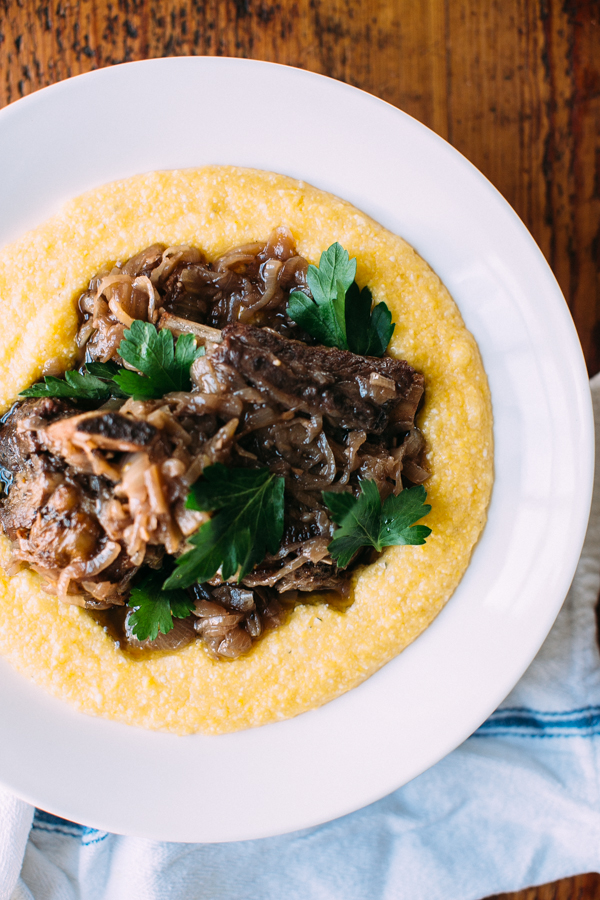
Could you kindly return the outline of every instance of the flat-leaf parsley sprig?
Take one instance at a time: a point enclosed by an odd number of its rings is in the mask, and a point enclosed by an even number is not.
[[[139,641],[156,640],[159,632],[166,635],[174,628],[173,618],[184,618],[191,614],[194,609],[194,602],[184,590],[165,591],[162,586],[165,579],[165,571],[147,569],[142,577],[132,589],[128,603],[132,610],[128,622],[133,634]]]
[[[248,469],[230,468],[218,463],[206,468],[200,479],[193,485],[186,504],[189,509],[216,512],[189,540],[194,548],[178,558],[176,568],[164,585],[165,590],[188,587],[197,582],[209,581],[219,570],[224,581],[235,575],[240,580],[269,553],[274,554],[279,550],[284,530],[284,478],[271,473],[268,468]]]
[[[125,398],[129,396],[123,392],[113,380],[113,373],[102,373],[92,370],[92,366],[107,366],[111,364],[97,364],[87,363],[82,371],[71,370],[66,372],[63,379],[53,376],[44,376],[44,382],[40,382],[21,392],[20,397],[26,398],[49,397],[65,398],[98,403],[102,403],[112,398]],[[114,365],[115,372],[118,367]]]
[[[287,310],[289,316],[314,337],[327,346],[348,349],[346,326],[345,304],[346,292],[354,281],[356,270],[356,260],[350,260],[347,252],[336,242],[321,254],[319,267],[309,265],[307,273],[307,282],[312,294],[312,301],[306,294],[296,291],[290,294]]]
[[[385,302],[381,302],[372,307],[372,295],[370,289],[365,286],[361,291],[354,281],[346,293],[346,326],[348,347],[354,353],[365,356],[382,357],[386,351],[396,325],[392,324],[392,315]]]
[[[360,290],[355,281],[356,269],[356,259],[350,259],[347,251],[337,241],[321,254],[319,267],[309,265],[307,275],[307,282],[313,298],[297,290],[290,294],[287,309],[288,315],[306,331],[326,346],[335,347],[363,355],[382,356],[386,350],[394,330],[389,309],[384,302],[376,304],[372,311],[372,296],[368,286]]]
[[[348,566],[354,556],[362,547],[371,546],[379,552],[386,546],[411,544],[416,545],[423,544],[432,531],[428,526],[414,524],[431,511],[431,506],[425,503],[427,492],[421,484],[404,490],[397,496],[391,495],[382,503],[376,481],[363,479],[360,484],[361,492],[357,498],[352,493],[322,492],[324,501],[330,511],[332,520],[339,526],[327,550],[341,568]]]
[[[93,402],[105,402],[111,398],[157,399],[173,391],[187,391],[191,390],[190,368],[195,359],[204,354],[204,347],[197,347],[194,336],[190,334],[179,335],[176,342],[171,331],[165,328],[159,331],[150,323],[135,319],[117,349],[123,359],[139,371],[134,372],[111,363],[87,362],[81,371],[67,371],[62,379],[50,376],[22,392],[20,397],[60,397]]]
[[[175,345],[173,334],[166,328],[159,331],[150,323],[134,319],[130,329],[126,331],[118,349],[123,360],[136,368],[138,372],[121,369],[114,377],[115,382],[127,393],[137,399],[152,398],[157,399],[168,393],[176,391],[187,391],[191,390],[190,369],[195,359],[205,353],[204,347],[197,348],[194,336],[190,334],[183,334],[179,336]]]
[[[225,581],[236,575],[239,581],[269,553],[274,554],[279,550],[284,529],[284,479],[271,473],[268,468],[250,469],[230,468],[218,463],[207,468],[192,488],[186,504],[189,509],[216,512],[189,540],[194,547],[176,560],[176,567],[163,586],[166,591],[208,581],[219,572]],[[430,512],[431,506],[424,502],[427,495],[422,485],[406,489],[400,495],[388,497],[383,504],[375,480],[363,480],[358,498],[351,493],[323,492],[323,497],[333,520],[338,526],[328,550],[340,568],[346,568],[361,547],[372,546],[379,552],[386,546],[402,544],[423,544],[431,531],[430,527],[414,524]]]

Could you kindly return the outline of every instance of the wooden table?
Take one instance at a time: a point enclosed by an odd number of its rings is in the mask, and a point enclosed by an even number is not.
[[[49,83],[106,65],[150,57],[178,55],[216,55],[249,57],[289,64],[329,75],[367,90],[411,114],[456,146],[497,186],[526,223],[551,264],[572,311],[591,375],[600,368],[600,0],[447,0],[198,0],[0,0],[0,105],[4,105]],[[503,897],[515,900],[600,900],[600,875],[585,875]]]

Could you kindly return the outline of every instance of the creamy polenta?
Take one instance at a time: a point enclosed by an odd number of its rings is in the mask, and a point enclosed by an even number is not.
[[[388,353],[407,361],[425,377],[425,403],[418,421],[427,441],[431,477],[427,482],[431,535],[424,546],[393,546],[355,576],[353,604],[343,613],[324,603],[297,606],[284,626],[271,632],[246,655],[230,662],[214,662],[198,641],[171,655],[135,660],[121,653],[112,639],[82,608],[61,604],[42,590],[42,579],[30,570],[0,577],[0,652],[24,675],[84,712],[139,726],[183,734],[192,732],[223,733],[287,718],[323,704],[359,684],[411,643],[440,611],[460,581],[485,522],[493,476],[492,415],[488,385],[478,349],[449,294],[427,263],[405,242],[344,201],[301,182],[271,173],[217,166],[193,170],[151,173],[101,187],[70,202],[61,213],[0,252],[0,305],[3,335],[0,350],[0,412],[9,408],[19,393],[46,372],[63,371],[73,365],[78,321],[75,298],[105,263],[127,258],[154,242],[196,245],[212,260],[232,246],[264,239],[276,225],[290,228],[300,253],[315,265],[322,251],[338,240],[358,262],[357,281],[371,288],[375,302],[386,301],[396,325]],[[0,539],[1,562],[6,566],[10,553],[8,540]]]

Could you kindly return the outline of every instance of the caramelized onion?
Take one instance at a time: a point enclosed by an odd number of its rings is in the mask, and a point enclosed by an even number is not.
[[[202,255],[199,250],[188,245],[179,245],[169,247],[163,252],[160,264],[152,270],[151,279],[154,285],[162,281],[166,280],[180,262],[196,263],[202,261]]]
[[[347,439],[347,445],[344,450],[344,454],[347,458],[347,463],[342,476],[339,480],[338,484],[348,484],[351,473],[358,467],[357,454],[358,450],[367,439],[366,431],[361,430],[350,432]]]
[[[368,395],[374,399],[378,404],[382,404],[389,400],[395,399],[396,393],[396,386],[394,380],[376,372],[370,374],[368,381]]]
[[[260,243],[249,243],[232,249],[215,260],[213,264],[216,271],[221,271],[252,262],[253,260],[263,248],[264,245]]]
[[[171,392],[157,400],[112,400],[91,415],[62,400],[35,399],[16,425],[13,444],[27,449],[27,463],[0,509],[0,523],[13,542],[14,566],[26,561],[65,602],[99,609],[123,604],[139,566],[160,567],[165,553],[177,556],[187,549],[186,542],[211,516],[185,507],[190,487],[213,463],[255,468],[265,466],[285,479],[286,501],[285,533],[278,552],[265,558],[240,584],[224,583],[220,575],[189,590],[196,599],[195,615],[176,622],[172,633],[141,643],[128,631],[130,649],[170,650],[201,636],[213,658],[237,658],[266,630],[284,622],[284,608],[275,597],[279,591],[292,606],[304,590],[347,588],[348,574],[339,571],[328,550],[335,528],[320,491],[357,492],[361,478],[373,478],[382,498],[402,490],[403,480],[417,484],[429,477],[424,440],[414,421],[423,391],[423,379],[406,363],[387,357],[377,359],[317,345],[287,316],[287,298],[293,289],[307,290],[307,260],[298,255],[290,230],[279,226],[265,240],[233,248],[210,264],[195,247],[153,244],[121,264],[109,265],[95,275],[78,300],[82,320],[76,341],[83,357],[133,368],[118,356],[124,332],[136,320],[148,321],[175,335],[191,334],[206,353],[191,366],[189,390]],[[94,428],[82,425],[90,415],[98,420]]]
[[[171,332],[177,336],[185,333],[192,333],[197,339],[199,344],[203,345],[209,342],[216,343],[220,343],[222,339],[220,330],[188,320],[183,319],[163,310],[161,313],[158,325],[159,329],[168,328]]]
[[[133,318],[126,313],[119,302],[113,298],[109,302],[109,309],[120,322],[128,328],[130,328],[133,323]]]
[[[333,483],[336,473],[336,465],[334,455],[328,440],[324,432],[321,432],[315,442],[320,451],[320,458],[321,468],[318,474],[313,474],[310,472],[296,472],[296,481],[299,486],[306,489],[315,490],[323,490]]]
[[[57,585],[57,592],[60,599],[66,598],[71,580],[92,577],[98,574],[112,564],[120,553],[121,549],[120,545],[111,541],[107,541],[103,549],[94,557],[87,560],[77,559],[61,571]]]
[[[282,262],[277,259],[270,259],[265,262],[261,268],[261,274],[265,282],[265,287],[264,292],[258,300],[241,309],[239,315],[240,321],[249,321],[258,311],[269,307],[274,299],[279,303],[278,288],[278,275],[282,267]]]
[[[217,651],[220,656],[225,658],[234,659],[238,657],[243,653],[250,649],[252,642],[250,635],[245,631],[240,628],[235,628],[219,643]]]
[[[227,613],[221,606],[219,615],[197,618],[194,627],[204,637],[208,639],[217,639],[221,640],[242,620],[243,616],[239,614]]]
[[[143,274],[143,272],[151,269],[155,267],[161,259],[165,248],[163,244],[155,243],[146,248],[139,253],[128,260],[122,268],[123,273],[133,277]]]
[[[131,314],[136,318],[145,319],[154,324],[158,318],[158,310],[161,304],[161,298],[151,281],[147,276],[139,275],[133,283],[130,305],[135,308],[130,309]]]

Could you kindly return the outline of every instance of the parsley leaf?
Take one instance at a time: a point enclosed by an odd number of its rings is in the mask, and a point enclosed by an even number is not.
[[[356,272],[356,259],[349,260],[349,253],[336,242],[322,253],[318,268],[312,265],[308,267],[307,280],[313,299],[298,290],[290,294],[287,310],[288,315],[306,331],[326,346],[349,350],[357,354],[381,357],[385,353],[395,327],[391,322],[391,313],[385,303],[377,303],[371,312],[372,296],[368,286],[361,291],[354,280]]]
[[[425,539],[431,534],[431,529],[423,525],[413,525],[431,511],[431,506],[425,503],[427,493],[424,486],[420,485],[404,490],[397,496],[391,495],[383,502],[382,519],[382,526],[380,536],[380,541],[382,546],[400,545],[404,544],[419,545],[425,543]]]
[[[353,352],[360,355],[380,357],[384,354],[391,339],[395,326],[392,322],[391,312],[384,302],[376,304],[371,313],[372,303],[372,295],[369,287],[364,287],[361,291],[355,281],[346,292],[346,329],[348,348]]]
[[[186,391],[191,389],[190,368],[195,359],[204,354],[204,347],[197,348],[193,334],[180,335],[175,345],[172,333],[167,328],[158,332],[152,324],[135,319],[119,347],[120,356],[143,374],[125,369],[112,362],[105,363],[91,362],[85,364],[86,371],[66,371],[63,379],[46,375],[44,382],[35,384],[21,393],[20,397],[61,397],[102,403],[111,398],[125,398],[132,395],[136,399],[159,398],[172,391]]]
[[[323,499],[330,511],[333,521],[339,526],[328,549],[340,568],[345,568],[362,547],[371,546],[380,552],[384,546],[415,544],[423,544],[431,532],[430,527],[413,524],[431,511],[431,506],[425,503],[427,493],[422,485],[403,490],[398,496],[389,496],[383,504],[375,480],[362,480],[359,498],[347,493],[323,492]]]
[[[125,361],[136,368],[141,374],[122,369],[112,377],[122,390],[138,399],[151,398],[159,398],[172,391],[187,391],[191,390],[190,368],[195,359],[204,354],[204,347],[197,348],[193,334],[184,334],[179,336],[175,346],[173,334],[166,328],[159,331],[150,323],[139,320],[134,320],[129,330],[125,331],[124,338],[120,343],[118,352]]]
[[[136,638],[141,641],[148,639],[155,640],[159,632],[166,634],[173,629],[173,617],[185,618],[194,610],[194,601],[190,599],[184,590],[164,591],[162,587],[165,575],[163,570],[158,571],[149,569],[131,591],[128,604],[134,611],[130,614],[129,623]]]
[[[113,376],[107,375],[98,378],[96,374],[88,374],[73,370],[65,372],[64,378],[59,378],[52,376],[44,376],[44,382],[37,383],[20,393],[20,397],[58,397],[91,401],[102,403],[113,397],[121,398],[127,396],[114,382],[103,380]],[[89,373],[91,364],[87,364],[86,368]]]
[[[288,315],[302,327],[325,345],[347,350],[345,304],[346,292],[353,282],[356,274],[356,259],[350,260],[348,253],[337,241],[321,254],[318,268],[313,265],[308,266],[307,279],[313,300],[301,292],[291,292],[287,309]]]
[[[110,361],[105,363],[99,362],[87,362],[85,365],[86,370],[92,375],[100,378],[113,380],[111,379],[122,369],[114,362]]]
[[[209,580],[220,570],[223,579],[227,580],[237,573],[238,581],[269,553],[277,553],[282,539],[284,523],[284,479],[271,473],[268,468],[252,469],[230,468],[218,463],[205,469],[203,475],[193,486],[186,504],[189,509],[218,512],[188,540],[195,547],[178,558],[177,567],[163,586],[167,590]]]

